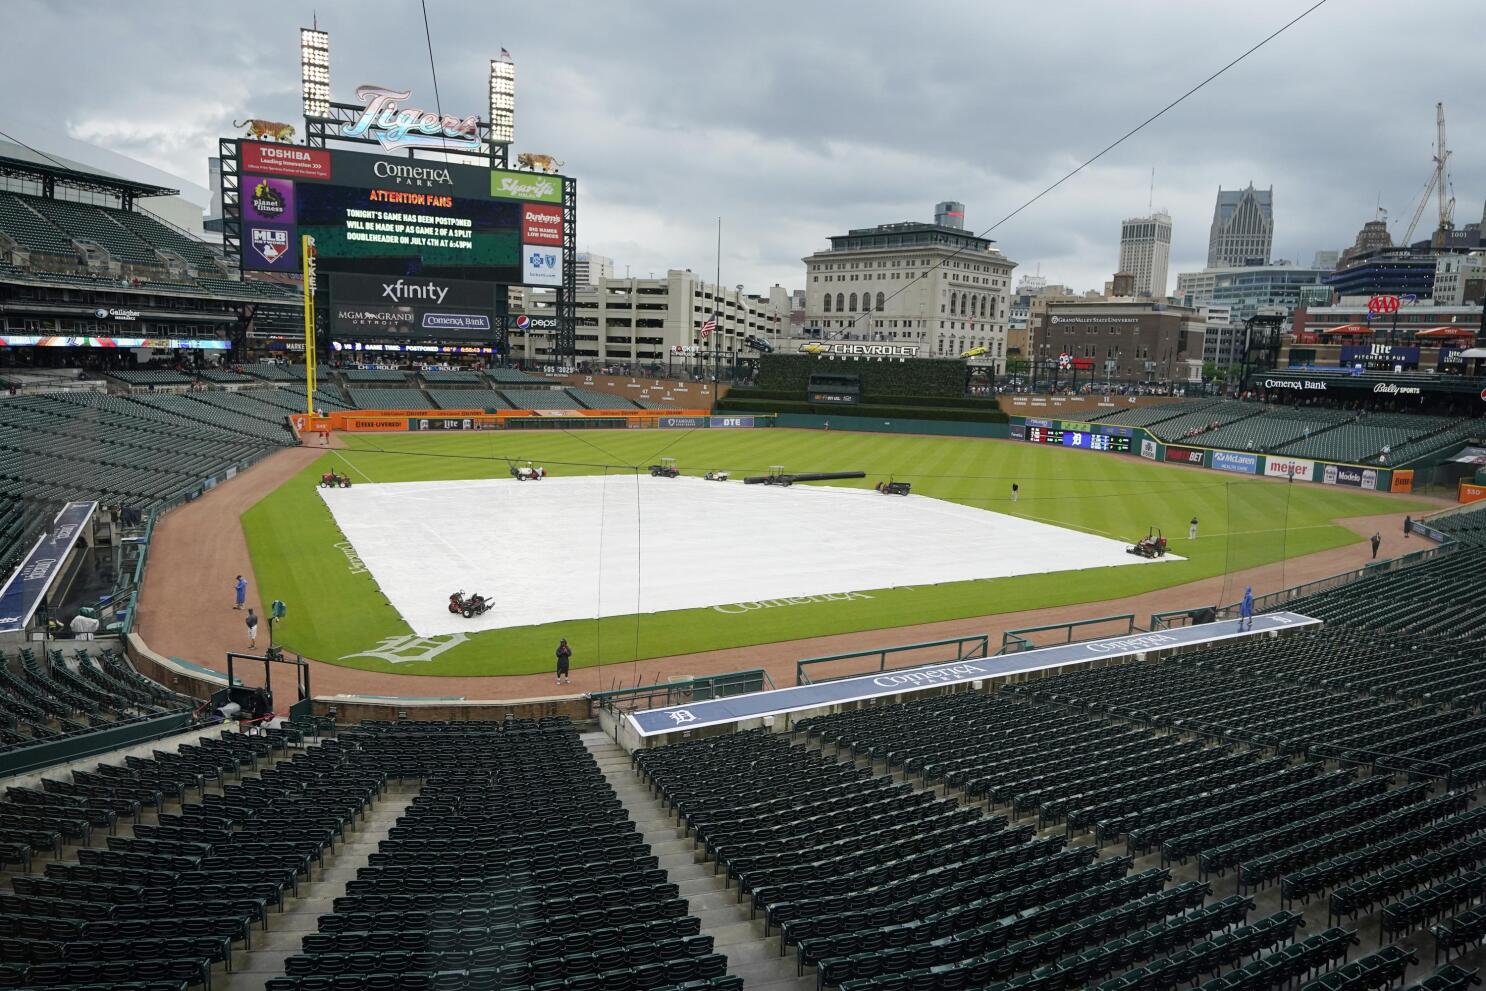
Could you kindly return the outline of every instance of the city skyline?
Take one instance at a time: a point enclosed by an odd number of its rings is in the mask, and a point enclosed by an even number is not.
[[[458,114],[484,107],[484,61],[506,46],[520,67],[515,148],[557,154],[580,181],[579,238],[588,249],[642,273],[678,266],[707,270],[715,252],[715,217],[723,216],[723,281],[761,291],[772,284],[800,287],[802,256],[821,249],[834,231],[916,219],[936,200],[964,202],[966,229],[979,234],[1117,136],[1299,12],[1299,5],[1273,0],[1233,10],[1165,3],[1127,12],[1088,1],[1071,12],[1023,11],[1009,33],[994,10],[966,4],[950,11],[958,26],[949,40],[932,25],[904,25],[899,8],[868,3],[848,22],[817,9],[771,5],[718,13],[707,38],[715,57],[680,84],[669,52],[701,41],[700,28],[678,3],[651,4],[641,15],[596,5],[554,32],[539,12],[441,0],[428,6],[443,107]],[[1436,100],[1448,104],[1457,217],[1479,215],[1486,155],[1480,108],[1442,89],[1426,69],[1437,56],[1396,6],[1365,0],[1345,16],[1326,5],[1094,165],[990,234],[1010,257],[1060,283],[1097,289],[1118,267],[1109,232],[1124,218],[1145,213],[1155,166],[1155,200],[1173,216],[1171,272],[1203,267],[1213,190],[1253,182],[1281,197],[1272,255],[1300,262],[1347,245],[1380,202],[1400,233],[1428,176]],[[148,32],[127,9],[82,1],[62,13],[38,0],[15,4],[16,46],[6,66],[15,82],[47,75],[45,95],[13,106],[5,130],[34,146],[79,159],[79,142],[140,159],[202,187],[217,137],[236,133],[231,121],[250,116],[298,122],[296,31],[308,8],[263,21],[246,8],[223,8],[204,31],[198,7],[175,1],[154,3]],[[334,93],[346,100],[363,81],[398,84],[433,102],[420,18],[400,5],[325,0],[315,11],[331,37]],[[1371,45],[1380,32],[1391,38],[1390,85],[1358,101],[1342,79],[1319,78],[1309,70],[1318,54]],[[1458,38],[1486,31],[1486,6],[1460,0],[1439,4]],[[1134,73],[1138,49],[1111,41],[1159,31],[1174,55]],[[70,44],[40,65],[38,40],[66,31]],[[380,41],[390,30],[421,42],[391,50]],[[914,76],[865,70],[897,62],[916,65]],[[116,82],[103,90],[86,84],[100,72]],[[1317,106],[1328,108],[1323,135],[1314,126]],[[992,121],[986,129],[962,126],[971,118]]]

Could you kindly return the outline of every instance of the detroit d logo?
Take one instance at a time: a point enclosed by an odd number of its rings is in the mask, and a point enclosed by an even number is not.
[[[463,633],[431,637],[420,637],[414,634],[384,637],[375,648],[364,651],[342,656],[341,660],[362,657],[372,657],[394,664],[431,661],[444,652],[465,642],[468,636]]]
[[[670,717],[678,725],[695,722],[697,717],[688,710],[683,709],[669,713]]]

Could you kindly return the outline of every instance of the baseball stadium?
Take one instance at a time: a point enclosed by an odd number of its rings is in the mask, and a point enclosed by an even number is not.
[[[763,324],[711,286],[687,305],[684,342],[642,345],[639,317],[629,361],[601,360],[595,304],[576,281],[579,166],[514,148],[515,62],[490,58],[488,114],[467,118],[415,109],[406,91],[362,85],[351,103],[332,99],[327,30],[301,31],[303,124],[255,118],[215,142],[221,238],[197,235],[168,219],[174,190],[15,144],[0,144],[0,612],[0,988],[136,991],[782,991],[1458,989],[1480,985],[1486,929],[1486,339],[1469,331],[1398,347],[1380,320],[1377,341],[1255,317],[1232,381],[1117,382],[1071,351],[1029,364],[1036,388],[981,346],[941,354],[903,340]],[[990,243],[938,227],[946,264]]]

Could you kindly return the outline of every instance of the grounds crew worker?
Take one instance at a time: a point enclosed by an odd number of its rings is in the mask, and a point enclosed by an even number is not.
[[[556,666],[557,684],[571,683],[569,675],[569,665],[572,652],[567,640],[562,638],[556,650]]]

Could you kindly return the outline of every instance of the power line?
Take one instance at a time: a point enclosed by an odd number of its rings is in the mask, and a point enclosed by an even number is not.
[[[442,121],[443,116],[435,63],[429,26],[426,0],[420,0],[424,25],[432,80],[436,104],[436,109]],[[447,138],[441,126],[440,135],[447,155]]]
[[[978,234],[978,238],[983,238],[1031,206],[1119,146],[1136,134],[1259,50],[1294,25],[1325,4],[1328,0],[1318,0],[1308,8],[1138,124],[1070,171]],[[884,304],[910,288],[965,252],[966,248],[960,247],[884,298]],[[868,316],[871,311],[853,316],[851,326],[827,335],[828,339],[837,337],[846,330],[856,327],[857,323]]]
[[[0,129],[0,137],[4,137],[29,151],[46,159],[66,171],[81,174],[76,169],[51,155],[34,147],[4,131]]]

